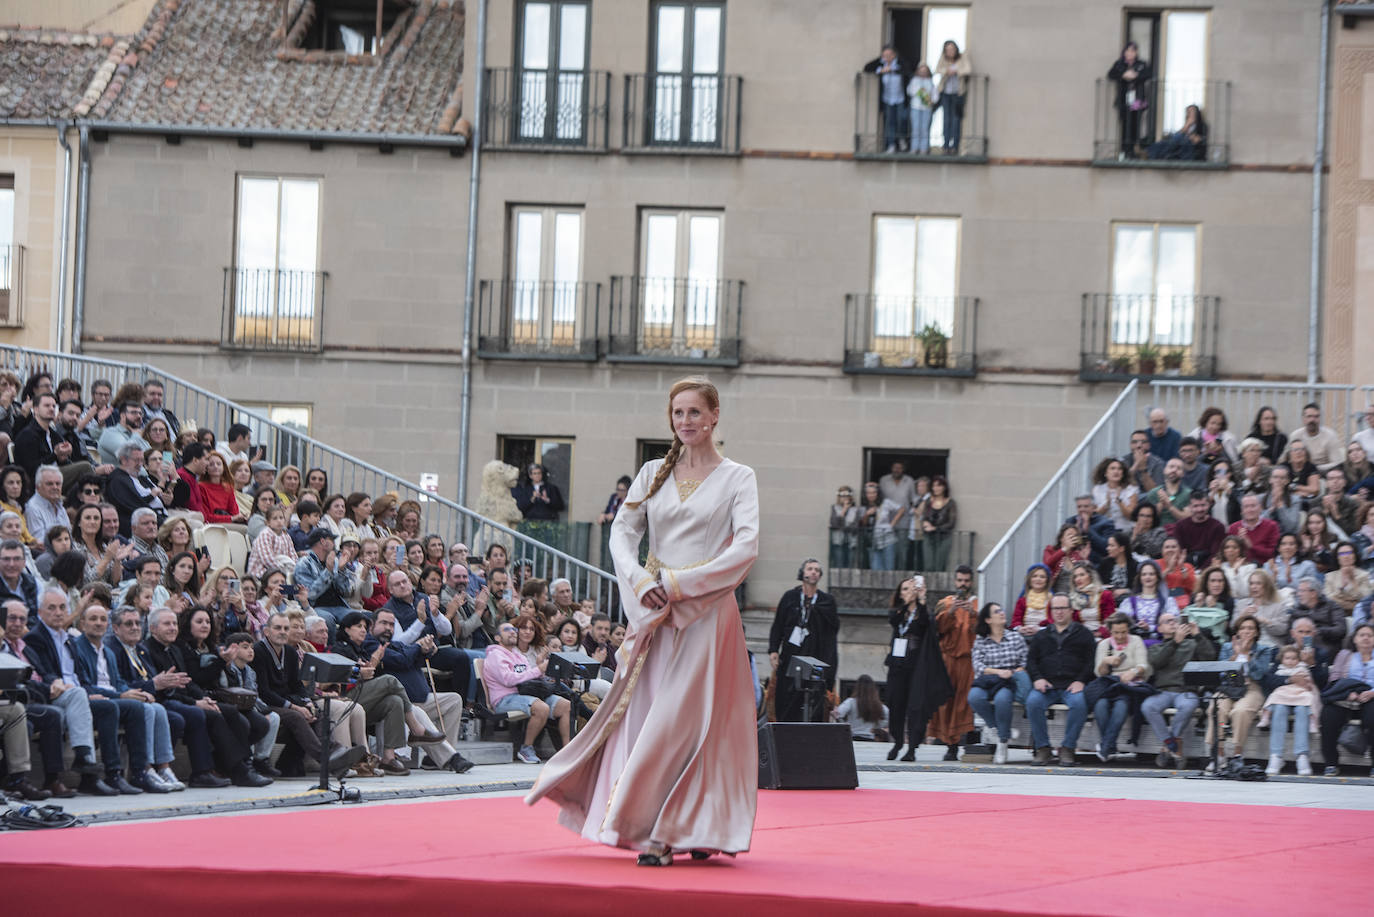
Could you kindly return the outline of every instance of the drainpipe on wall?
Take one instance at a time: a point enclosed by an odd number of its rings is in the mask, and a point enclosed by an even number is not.
[[[89,128],[83,123],[79,128],[79,164],[77,198],[77,219],[76,236],[74,241],[75,255],[74,293],[73,298],[71,352],[81,354],[85,307],[87,235],[89,215],[89,179],[90,173]]]
[[[463,335],[461,347],[462,379],[460,410],[460,430],[457,501],[460,505],[467,506],[467,487],[471,414],[472,366],[471,342],[476,291],[476,274],[477,236],[482,124],[481,112],[484,84],[487,0],[478,0],[476,35],[476,79],[473,96],[475,102],[470,120],[472,129],[469,143],[471,154],[467,232],[465,294],[463,318]]]
[[[58,294],[56,320],[56,350],[63,352],[66,321],[67,289],[67,258],[69,242],[71,202],[72,148],[65,135],[72,124],[67,120],[59,120],[56,125],[59,143],[64,152],[63,184],[61,198],[61,227],[58,256]]]
[[[1312,189],[1310,289],[1309,296],[1307,384],[1316,384],[1319,380],[1321,282],[1323,173],[1326,151],[1326,117],[1328,90],[1328,65],[1330,36],[1331,0],[1322,0],[1319,58],[1319,78],[1317,92],[1317,116]]]

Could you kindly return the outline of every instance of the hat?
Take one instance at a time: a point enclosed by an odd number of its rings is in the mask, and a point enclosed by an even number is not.
[[[320,526],[312,530],[307,538],[307,546],[312,547],[325,539],[334,540],[335,536],[327,527]]]
[[[342,534],[338,540],[340,545],[350,543],[361,546],[361,538],[354,532],[349,532]]]
[[[255,473],[262,471],[276,472],[278,468],[270,462],[265,460],[258,460],[251,463],[251,471]]]

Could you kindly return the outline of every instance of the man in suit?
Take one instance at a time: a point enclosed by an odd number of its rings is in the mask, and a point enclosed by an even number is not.
[[[802,722],[805,714],[805,695],[795,690],[792,679],[786,673],[792,656],[811,656],[827,664],[825,690],[833,689],[838,653],[837,640],[840,623],[835,598],[817,588],[823,572],[820,562],[813,558],[805,561],[798,572],[801,585],[785,593],[778,604],[769,638],[769,653],[775,681],[775,719],[781,722]],[[823,697],[812,698],[811,722],[825,722]]]
[[[63,709],[51,701],[49,689],[35,673],[24,686],[25,691],[23,703],[29,727],[37,732],[45,768],[45,777],[42,791],[55,798],[73,798],[76,792],[64,785],[60,778],[64,765],[64,736],[67,726]],[[0,601],[0,610],[4,616],[3,639],[0,639],[0,652],[28,663],[24,653],[24,636],[29,628],[29,612],[23,602],[13,599]],[[8,782],[17,783],[24,776],[20,764],[22,758],[11,759],[7,754],[9,769]],[[22,756],[27,757],[29,744],[28,729],[18,729],[23,737],[24,751]]]
[[[24,655],[48,689],[54,701],[72,693],[71,706],[65,707],[72,742],[82,774],[78,792],[94,795],[109,796],[142,792],[119,777],[120,753],[118,743],[120,712],[116,704],[109,699],[93,696],[82,688],[76,671],[75,640],[67,631],[70,617],[66,592],[59,588],[48,588],[41,594],[39,606],[39,622],[24,638]],[[100,778],[100,769],[95,767],[90,743],[97,734],[100,740],[107,781]],[[79,736],[75,724],[81,724],[81,710],[83,706],[88,713],[85,722],[94,725],[95,736],[82,729]]]
[[[173,792],[174,787],[166,784],[152,767],[153,739],[160,725],[165,744],[161,758],[164,769],[169,768],[173,757],[165,711],[157,705],[152,695],[140,689],[129,687],[119,676],[117,660],[114,651],[102,643],[109,626],[109,611],[97,603],[91,603],[78,614],[76,624],[82,636],[70,639],[76,658],[76,671],[82,686],[91,698],[113,701],[117,707],[124,732],[130,766],[128,783],[142,791],[153,793]],[[116,756],[114,786],[125,792],[120,786]],[[112,770],[107,758],[107,774]]]
[[[143,484],[139,479],[146,450],[141,440],[136,439],[123,443],[116,452],[117,466],[109,476],[106,488],[106,498],[116,509],[119,519],[119,533],[126,538],[132,534],[131,519],[134,512],[145,508],[153,511],[158,525],[165,520],[165,508],[155,487]]]
[[[395,620],[393,641],[403,644],[414,643],[427,634],[436,641],[453,634],[453,624],[431,600],[430,596],[415,593],[413,585],[404,571],[396,570],[388,575],[387,586],[391,599],[381,608],[393,613]],[[461,687],[469,685],[473,670],[472,660],[464,651],[452,646],[441,646],[428,656],[431,668],[450,673],[452,686]]]
[[[270,615],[262,630],[263,637],[252,647],[251,667],[256,676],[258,694],[267,707],[279,714],[284,729],[293,739],[307,759],[304,766],[307,772],[318,764],[322,746],[317,731],[317,718],[300,675],[298,655],[288,641],[289,621],[284,613],[276,612]]]
[[[457,752],[455,744],[459,739],[463,709],[463,698],[459,693],[431,691],[429,681],[423,670],[429,658],[433,657],[438,648],[432,635],[426,634],[414,643],[400,643],[393,640],[396,627],[395,615],[384,605],[376,614],[371,634],[386,648],[383,660],[384,669],[400,681],[412,703],[425,713],[431,725],[437,720],[442,723],[446,741],[425,746],[425,753],[439,766],[461,774],[472,768],[473,763]]]
[[[28,610],[31,624],[36,618],[38,607],[38,587],[35,579],[26,569],[23,545],[18,540],[8,539],[0,543],[0,604],[13,599],[21,602]]]

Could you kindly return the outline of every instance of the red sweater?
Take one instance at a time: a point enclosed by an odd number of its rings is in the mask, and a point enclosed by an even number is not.
[[[239,507],[233,489],[225,485],[201,481],[197,484],[201,496],[202,510],[206,523],[217,523],[232,522],[234,517],[239,514]]]
[[[1244,521],[1238,521],[1229,527],[1228,534],[1244,537],[1250,543],[1246,558],[1254,563],[1263,564],[1272,559],[1276,552],[1277,543],[1281,533],[1278,525],[1273,519],[1261,518],[1254,529],[1246,530]]]

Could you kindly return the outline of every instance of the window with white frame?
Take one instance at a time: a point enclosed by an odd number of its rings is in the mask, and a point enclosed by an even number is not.
[[[280,467],[289,464],[303,467],[306,459],[306,449],[302,437],[310,436],[313,406],[309,404],[243,402],[242,407],[266,418],[283,429],[265,424],[253,417],[246,415],[239,416],[239,421],[245,423],[251,430],[251,441],[255,447],[259,445],[265,446],[267,457]]]
[[[21,267],[20,251],[15,242],[15,176],[11,174],[0,174],[0,324],[11,324],[17,321],[19,276]]]
[[[720,143],[722,106],[725,8],[723,3],[664,0],[653,7],[651,46],[652,50],[653,112],[651,141],[655,143],[714,145]]]
[[[933,324],[946,338],[954,335],[958,283],[960,220],[954,217],[938,216],[878,215],[874,219],[872,280],[873,308],[872,327],[876,350],[902,349],[901,340],[915,338]]]
[[[1187,348],[1193,345],[1197,315],[1198,242],[1200,226],[1189,224],[1118,222],[1112,226],[1111,344],[1131,348],[1147,344],[1153,347]]]
[[[583,249],[582,209],[564,206],[517,206],[512,209],[510,251],[510,320],[513,338],[518,341],[537,341],[576,346],[580,340],[585,314],[581,276]]]
[[[644,346],[651,349],[692,350],[711,350],[725,335],[721,326],[721,270],[724,214],[718,211],[670,210],[647,209],[641,212],[642,336]]]
[[[587,89],[587,66],[590,17],[589,4],[580,0],[524,0],[519,9],[518,61],[520,91],[518,137],[523,140],[578,142],[584,139]]]
[[[282,339],[313,337],[316,331],[317,309],[320,292],[319,255],[321,180],[314,178],[239,175],[238,183],[238,205],[234,273],[234,337],[268,342]]]
[[[1126,11],[1127,40],[1136,42],[1143,58],[1150,64],[1156,86],[1155,103],[1158,107],[1158,122],[1154,132],[1161,135],[1177,131],[1183,125],[1188,104],[1207,108],[1208,50],[1210,14],[1207,10],[1191,9],[1137,10]]]

